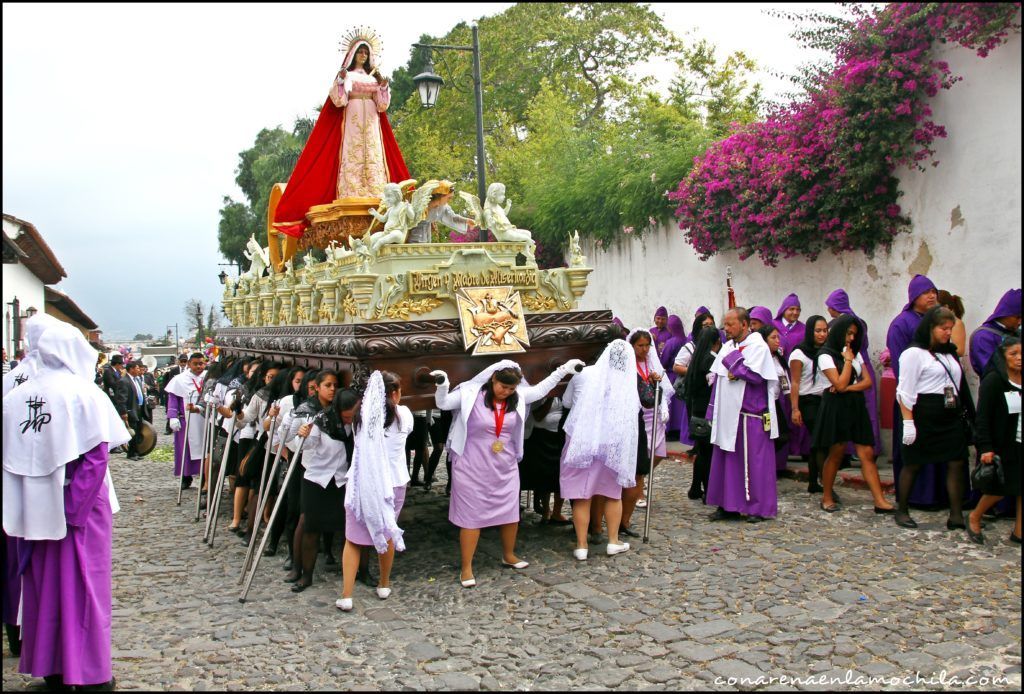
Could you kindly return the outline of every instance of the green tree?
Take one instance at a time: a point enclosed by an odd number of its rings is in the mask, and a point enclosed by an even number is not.
[[[133,339],[135,341],[151,341],[154,339],[152,334],[136,334]]]
[[[249,205],[235,201],[226,195],[223,199],[223,206],[220,211],[220,219],[218,231],[219,250],[228,261],[242,266],[246,261],[243,254],[249,236],[259,231],[260,227]]]

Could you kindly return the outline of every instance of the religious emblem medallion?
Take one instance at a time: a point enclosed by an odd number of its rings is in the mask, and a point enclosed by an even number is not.
[[[455,293],[459,314],[461,335],[466,349],[473,347],[472,355],[488,355],[524,352],[529,343],[520,293],[510,286],[500,287],[462,287]]]
[[[504,449],[504,444],[500,441],[496,441],[492,444],[491,448],[494,453],[501,453]]]

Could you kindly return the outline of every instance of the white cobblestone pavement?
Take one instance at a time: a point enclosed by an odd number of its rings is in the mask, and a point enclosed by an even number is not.
[[[221,520],[214,549],[201,543],[203,523],[193,523],[194,488],[177,508],[169,463],[132,462],[117,454],[110,465],[123,509],[115,518],[113,642],[114,672],[121,690],[507,689],[534,690],[605,689],[959,689],[951,678],[986,677],[970,688],[1019,690],[1021,655],[1021,549],[1006,542],[1012,524],[1004,520],[989,523],[986,546],[971,545],[962,532],[945,531],[945,512],[913,512],[921,527],[909,532],[873,512],[869,493],[849,487],[843,490],[844,510],[825,515],[800,481],[779,480],[779,519],[759,524],[707,521],[708,508],[686,498],[692,466],[670,460],[658,468],[649,545],[634,539],[631,552],[607,558],[599,545],[585,564],[572,559],[572,528],[543,525],[528,511],[520,527],[518,551],[532,566],[520,572],[501,568],[497,531],[484,531],[476,561],[477,589],[459,587],[457,532],[448,522],[442,479],[430,492],[412,488],[401,520],[409,550],[396,558],[392,597],[381,602],[370,588],[357,583],[353,613],[339,613],[340,573],[319,559],[314,586],[295,595],[283,581],[282,556],[264,558],[247,603],[239,604],[237,582],[245,548]],[[4,644],[3,690],[39,689],[42,682],[20,675]],[[778,682],[780,676],[808,678],[825,675],[831,682]],[[895,684],[856,678],[911,678]],[[161,409],[154,424],[163,433]]]

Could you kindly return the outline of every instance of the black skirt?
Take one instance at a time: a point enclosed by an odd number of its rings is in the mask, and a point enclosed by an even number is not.
[[[861,445],[874,445],[874,437],[863,392],[833,393],[825,390],[821,397],[821,404],[812,434],[812,447],[827,449],[836,444],[851,442]]]
[[[336,532],[343,531],[345,527],[345,510],[344,506],[345,486],[338,487],[332,477],[326,488],[303,478],[301,484],[301,493],[300,508],[305,517],[304,532]]]
[[[650,452],[647,444],[648,436],[645,421],[642,408],[638,413],[638,443],[636,473],[637,476],[644,476],[650,473],[651,467]]]
[[[1003,495],[1009,497],[1014,497],[1021,496],[1022,491],[1021,482],[1021,466],[1022,444],[1019,442],[1013,442],[1010,446],[999,451],[1000,463],[1003,469],[1004,475]]]
[[[945,408],[943,394],[923,394],[918,396],[913,412],[916,434],[915,444],[901,446],[901,459],[903,464],[912,465],[923,465],[960,460],[966,461],[968,457],[968,445],[967,436],[962,421],[960,407]]]
[[[530,436],[524,443],[524,456],[521,466],[521,485],[523,489],[533,490],[541,494],[553,492],[557,495],[559,491],[560,457],[565,443],[565,435],[563,431],[553,432],[535,426]]]
[[[238,477],[236,481],[236,487],[259,489],[262,479],[262,474],[266,450],[263,440],[247,439],[248,445],[240,448],[240,452]],[[243,460],[248,456],[248,461]]]
[[[808,432],[814,433],[823,398],[819,395],[800,395],[798,399],[798,404],[804,424]]]

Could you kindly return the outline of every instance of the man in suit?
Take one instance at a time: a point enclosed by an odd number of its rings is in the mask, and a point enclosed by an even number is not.
[[[141,432],[139,425],[140,421],[145,419],[145,414],[148,409],[145,401],[144,388],[144,382],[142,378],[142,364],[138,361],[131,361],[128,366],[126,373],[116,384],[115,399],[114,403],[118,413],[127,426],[135,432],[128,444],[127,455],[128,460],[140,460],[137,450]]]
[[[151,425],[153,416],[152,409],[149,405],[149,396],[159,397],[160,389],[153,374],[150,372],[149,367],[143,364],[142,369],[142,374],[141,378],[144,385],[144,394],[146,397],[146,404],[144,417]]]
[[[103,389],[116,407],[116,386],[125,373],[124,358],[121,354],[116,354],[111,357],[110,362],[103,370],[102,385]]]

